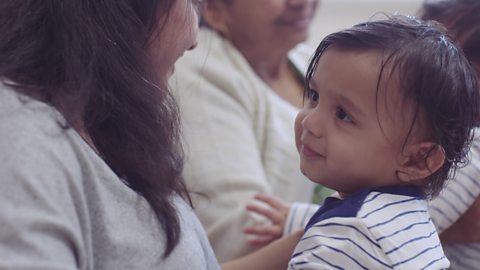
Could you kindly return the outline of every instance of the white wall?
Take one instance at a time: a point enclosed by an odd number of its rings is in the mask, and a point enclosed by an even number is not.
[[[423,0],[320,0],[320,5],[314,19],[310,37],[310,39],[306,42],[312,46],[317,46],[324,36],[328,34],[354,25],[361,22],[367,21],[377,12],[396,13],[407,15],[416,15],[420,7]]]

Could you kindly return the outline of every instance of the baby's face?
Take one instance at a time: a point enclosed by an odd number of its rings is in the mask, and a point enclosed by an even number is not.
[[[330,47],[320,59],[314,75],[311,81],[304,107],[299,113],[295,122],[296,143],[301,159],[300,167],[303,173],[311,180],[343,193],[348,194],[366,187],[374,187],[400,184],[396,174],[398,168],[405,139],[413,119],[413,105],[405,101],[398,88],[398,80],[392,78],[385,82],[381,82],[377,92],[377,84],[381,68],[382,55],[375,51],[361,52],[341,51]],[[387,68],[382,77],[388,77]]]

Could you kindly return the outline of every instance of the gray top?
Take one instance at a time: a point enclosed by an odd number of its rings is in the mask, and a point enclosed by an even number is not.
[[[0,82],[0,269],[187,269],[220,269],[201,226],[188,205],[180,198],[174,198],[181,221],[182,236],[179,244],[167,259],[162,258],[166,241],[162,230],[146,200],[125,185],[73,129],[63,129],[60,124],[66,122],[57,111],[43,103],[19,95],[6,87]]]

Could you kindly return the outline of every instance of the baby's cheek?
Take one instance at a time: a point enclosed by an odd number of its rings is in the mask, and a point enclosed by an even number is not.
[[[300,140],[302,133],[303,130],[302,125],[301,123],[304,117],[304,113],[300,112],[295,119],[294,125],[295,141],[297,149],[298,152],[300,149]]]
[[[366,156],[367,149],[361,145],[357,147],[351,144],[346,143],[342,140],[335,138],[334,142],[328,144],[327,147],[327,153],[326,153],[328,161],[337,167],[342,168],[347,164],[350,168],[354,168],[356,164],[363,162],[363,161]]]

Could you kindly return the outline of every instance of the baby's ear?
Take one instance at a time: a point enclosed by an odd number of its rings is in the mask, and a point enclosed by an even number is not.
[[[433,142],[421,142],[406,146],[402,154],[400,165],[400,169],[398,170],[397,175],[402,182],[408,182],[421,180],[425,179],[442,167],[445,161],[445,153],[443,147]]]

